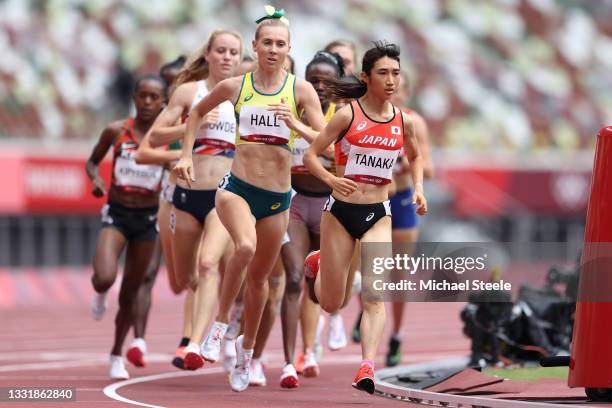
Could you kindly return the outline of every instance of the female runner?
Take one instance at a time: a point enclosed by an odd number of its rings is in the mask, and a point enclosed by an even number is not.
[[[392,179],[392,168],[402,148],[406,149],[410,161],[415,190],[412,200],[418,206],[418,214],[426,214],[426,203],[422,186],[422,163],[410,118],[391,104],[390,99],[398,89],[400,70],[398,47],[392,44],[378,44],[365,53],[362,63],[361,83],[355,84],[330,81],[331,94],[336,98],[347,99],[358,98],[338,112],[305,153],[304,162],[310,172],[324,181],[332,188],[333,192],[325,206],[321,222],[321,250],[309,254],[305,262],[305,277],[315,280],[313,290],[322,308],[329,312],[338,311],[348,300],[353,277],[349,273],[349,264],[354,252],[356,242],[391,242],[391,215],[388,198],[388,185]],[[354,388],[374,393],[373,362],[384,330],[385,318],[384,302],[364,300],[364,310],[361,326],[362,364],[353,381]],[[343,177],[331,175],[322,165],[316,157],[335,141],[341,141],[348,145],[348,156]]]
[[[215,188],[219,181],[230,169],[234,153],[236,123],[232,105],[228,102],[219,105],[208,117],[203,127],[199,130],[192,148],[194,156],[194,169],[198,177],[195,183],[178,180],[173,199],[175,214],[173,248],[176,279],[179,286],[197,288],[194,300],[190,341],[185,350],[184,368],[194,370],[203,366],[204,362],[200,350],[203,333],[211,318],[217,302],[219,266],[223,256],[228,256],[230,237],[217,216],[215,209]],[[208,90],[213,88],[217,83],[232,76],[240,61],[241,51],[241,38],[237,33],[229,31],[214,31],[202,52],[194,56],[179,76],[176,89],[168,106],[153,126],[151,133],[151,145],[166,144],[182,137],[186,126],[173,124],[208,94]],[[197,279],[192,278],[197,271]]]
[[[122,347],[126,336],[136,317],[134,303],[138,300],[137,295],[151,261],[157,237],[156,223],[162,167],[153,165],[140,165],[135,162],[136,151],[140,142],[161,110],[165,101],[166,83],[161,77],[147,76],[136,82],[134,101],[136,108],[136,116],[112,123],[105,128],[87,163],[86,170],[94,185],[93,194],[98,197],[106,195],[106,188],[98,173],[98,165],[112,146],[114,155],[113,162],[112,184],[108,193],[108,203],[102,211],[102,225],[93,261],[94,273],[91,281],[96,292],[91,305],[94,318],[100,320],[106,309],[106,294],[116,279],[119,260],[122,252],[126,249],[125,266],[119,296],[119,308],[115,321],[115,338],[110,357],[110,377],[114,379],[129,379],[122,356]]]
[[[216,197],[216,206],[219,217],[231,236],[236,251],[229,263],[223,284],[218,316],[202,348],[204,359],[215,361],[220,357],[221,341],[227,329],[230,308],[241,286],[226,277],[238,277],[240,282],[247,267],[247,283],[244,299],[244,334],[236,340],[237,362],[230,375],[231,388],[235,391],[244,391],[249,385],[249,366],[262,313],[268,294],[268,276],[278,255],[287,224],[291,191],[290,184],[291,150],[294,136],[292,129],[315,135],[325,124],[316,92],[308,82],[297,79],[282,68],[290,48],[289,28],[283,12],[266,5],[267,16],[259,20],[252,46],[257,56],[257,70],[241,76],[222,81],[198,104],[190,111],[181,159],[175,168],[178,177],[190,184],[198,181],[193,169],[192,149],[196,132],[203,116],[225,101],[233,101],[238,122],[236,155],[231,170],[219,184],[219,192]],[[298,110],[304,110],[308,116],[313,132],[296,119]]]

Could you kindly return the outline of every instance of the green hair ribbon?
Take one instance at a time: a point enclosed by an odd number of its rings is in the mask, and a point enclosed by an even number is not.
[[[267,6],[264,6],[266,13],[267,14],[263,17],[259,18],[256,22],[258,24],[266,20],[271,19],[278,19],[282,22],[288,26],[289,26],[289,20],[285,17],[285,13],[284,9],[276,10],[275,7],[269,5],[265,5]]]

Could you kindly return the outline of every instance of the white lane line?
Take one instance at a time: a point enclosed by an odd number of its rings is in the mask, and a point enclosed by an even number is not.
[[[125,386],[146,382],[155,381],[165,379],[192,376],[201,376],[225,372],[221,366],[192,372],[193,371],[178,371],[140,377],[123,381],[117,382],[108,386],[103,389],[104,394],[108,397],[118,401],[134,405],[151,408],[167,408],[163,406],[154,405],[128,399],[119,395],[116,391]],[[325,356],[325,364],[322,364],[322,367],[332,364],[354,364],[360,362],[362,358],[360,354],[349,354],[351,355],[333,356]],[[285,362],[274,362],[267,367],[270,368],[282,368]]]
[[[121,396],[117,393],[117,389],[130,385],[146,382],[161,380],[170,378],[174,378],[213,374],[220,373],[224,371],[222,367],[216,367],[195,371],[178,371],[153,375],[135,378],[123,381],[117,382],[108,386],[103,389],[104,394],[108,397],[115,400],[126,403],[139,406],[151,408],[166,408],[162,406],[154,405],[132,400]]]

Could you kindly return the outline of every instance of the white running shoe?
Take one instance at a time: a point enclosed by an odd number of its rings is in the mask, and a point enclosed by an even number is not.
[[[90,304],[91,312],[93,319],[98,321],[102,319],[107,309],[108,304],[107,297],[107,292],[101,293],[95,292]]]
[[[287,364],[283,369],[281,374],[280,383],[281,388],[294,388],[298,387],[299,383],[298,376],[295,368],[293,364]]]
[[[328,346],[332,351],[336,351],[346,347],[347,343],[347,338],[345,332],[342,315],[338,313],[330,316],[328,331]]]
[[[129,374],[125,367],[123,357],[115,355],[110,355],[110,378],[118,380],[126,380],[130,378]]]
[[[249,385],[258,386],[266,386],[267,382],[264,371],[262,362],[258,359],[253,359],[251,363],[250,370],[250,376]]]
[[[248,353],[242,348],[243,339],[242,335],[237,338],[236,343],[237,362],[235,368],[231,371],[229,379],[232,390],[236,392],[241,392],[247,389],[249,385],[250,368],[253,350],[251,349]]]
[[[213,363],[219,360],[220,356],[221,348],[221,342],[228,328],[228,324],[215,321],[212,326],[206,339],[201,346],[201,354],[204,359],[205,360]]]
[[[228,339],[226,335],[224,341],[223,348],[224,352],[223,365],[225,371],[229,373],[235,367],[236,363],[236,350],[235,346],[236,340],[234,339]]]
[[[308,352],[304,358],[304,362],[303,375],[310,378],[318,376],[320,372],[317,360],[313,352]]]

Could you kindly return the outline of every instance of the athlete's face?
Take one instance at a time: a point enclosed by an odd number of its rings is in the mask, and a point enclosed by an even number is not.
[[[135,92],[134,99],[137,115],[140,120],[147,121],[153,120],[159,113],[163,107],[164,101],[164,90],[163,86],[159,81],[146,79],[140,82]]]
[[[253,48],[257,56],[258,63],[260,67],[277,68],[282,68],[290,49],[289,38],[289,33],[287,28],[283,26],[264,26],[260,28],[258,39],[253,41]]]
[[[326,96],[324,81],[325,78],[337,78],[337,71],[334,67],[329,64],[325,63],[318,63],[310,66],[306,73],[306,80],[312,84],[319,98],[321,104],[323,105],[327,99]]]
[[[344,65],[344,74],[349,75],[353,73],[355,69],[356,64],[355,59],[355,54],[351,47],[343,45],[338,45],[330,49],[330,53],[331,52],[339,54],[343,61]]]
[[[236,36],[226,33],[221,33],[216,36],[213,41],[209,50],[205,51],[205,58],[209,65],[211,75],[220,80],[228,78],[232,76],[236,70],[240,62],[241,56],[241,42]]]
[[[400,69],[399,62],[386,56],[376,61],[369,75],[363,72],[361,74],[362,81],[366,82],[368,88],[368,92],[381,99],[389,100],[396,93],[399,88],[400,82]]]

